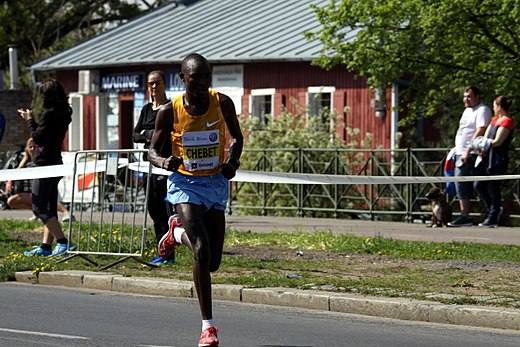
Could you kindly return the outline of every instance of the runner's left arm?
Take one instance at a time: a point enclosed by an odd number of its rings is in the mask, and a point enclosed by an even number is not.
[[[234,177],[240,165],[240,159],[243,148],[243,136],[233,102],[227,95],[220,94],[221,109],[229,132],[233,140],[230,150],[229,158],[226,163],[222,165],[221,172],[228,180]]]

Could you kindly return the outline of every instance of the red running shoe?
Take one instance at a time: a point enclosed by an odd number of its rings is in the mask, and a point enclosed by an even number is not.
[[[169,228],[167,233],[163,235],[158,244],[158,255],[165,259],[170,259],[174,254],[177,243],[174,237],[174,228],[182,226],[179,219],[178,215],[171,215],[168,221]]]
[[[219,342],[217,334],[217,328],[215,327],[209,327],[201,333],[198,346],[201,347],[214,347],[219,345]]]

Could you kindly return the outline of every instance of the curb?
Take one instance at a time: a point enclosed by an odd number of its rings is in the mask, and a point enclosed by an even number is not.
[[[213,284],[212,289],[214,299],[255,304],[295,307],[301,308],[406,320],[502,329],[520,330],[520,310],[489,307],[461,305],[449,305],[436,302],[397,298],[389,298],[369,297],[347,294],[301,290],[286,288],[248,288],[238,285]],[[126,277],[109,273],[103,273],[84,271],[66,271],[42,272],[37,276],[30,271],[15,273],[16,281],[24,283],[104,290],[118,292],[174,297],[195,298],[195,293],[192,282],[188,281],[161,279],[146,277]]]

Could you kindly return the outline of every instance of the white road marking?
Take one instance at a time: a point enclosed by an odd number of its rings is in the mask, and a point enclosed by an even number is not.
[[[86,340],[90,340],[90,338],[81,336],[68,335],[60,334],[56,334],[41,332],[33,331],[21,330],[2,328],[0,328],[0,332],[6,332],[20,334],[32,335],[41,336],[52,337],[56,338],[69,339]]]

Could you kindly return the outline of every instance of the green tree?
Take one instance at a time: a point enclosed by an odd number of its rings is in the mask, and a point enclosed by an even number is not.
[[[0,0],[0,21],[2,25],[0,29],[0,68],[8,66],[8,46],[13,45],[17,46],[21,71],[20,75],[25,75],[25,85],[30,80],[27,75],[27,67],[35,62],[68,48],[103,31],[115,26],[165,2],[166,1],[143,1],[144,6],[138,6],[138,3],[121,0]]]
[[[495,94],[502,94],[514,96],[520,95],[520,2],[516,0],[438,0],[434,1],[416,0],[334,0],[324,7],[313,6],[322,28],[318,31],[307,35],[311,38],[318,39],[323,43],[323,54],[315,63],[327,68],[339,63],[362,75],[368,76],[372,85],[388,84],[403,79],[410,83],[406,91],[412,95],[403,97],[410,103],[405,107],[409,110],[408,122],[418,116],[442,115],[446,118],[458,119],[461,112],[461,96],[464,85],[475,84],[481,88],[488,103]]]
[[[336,115],[324,109],[320,115],[308,114],[308,110],[302,107],[296,107],[299,111],[295,114],[285,111],[275,119],[268,117],[266,124],[262,124],[255,118],[241,119],[241,126],[246,136],[247,145],[241,158],[241,168],[246,170],[328,174],[362,174],[362,166],[366,163],[369,150],[361,151],[349,151],[353,149],[371,148],[371,134],[361,134],[359,129],[348,129],[350,142],[345,143],[331,134],[331,126],[335,124]],[[259,206],[271,206],[270,210],[262,213],[284,216],[297,214],[299,190],[307,197],[303,203],[303,207],[313,209],[305,214],[315,216],[332,216],[334,207],[341,208],[353,208],[359,200],[359,195],[356,190],[348,196],[355,195],[356,199],[348,199],[346,195],[336,207],[334,197],[337,186],[320,185],[300,187],[296,185],[241,183],[235,185],[236,199],[241,208],[241,213],[258,213]]]

